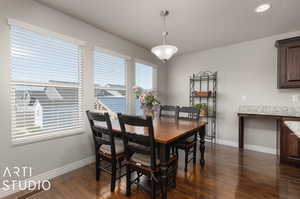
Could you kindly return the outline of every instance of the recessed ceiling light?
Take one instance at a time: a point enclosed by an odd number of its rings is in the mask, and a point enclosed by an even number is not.
[[[255,8],[255,12],[257,13],[260,13],[265,12],[271,8],[271,4],[265,3],[266,4],[262,4]]]

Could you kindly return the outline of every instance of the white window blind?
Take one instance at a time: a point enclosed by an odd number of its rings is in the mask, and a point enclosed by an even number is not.
[[[140,87],[144,89],[145,90],[153,90],[154,76],[154,72],[157,70],[150,66],[145,64],[139,63],[135,63],[135,85]],[[137,99],[135,103],[136,105],[136,114],[139,115],[143,115],[143,112],[141,108],[141,105]]]
[[[154,68],[151,66],[145,64],[137,63],[135,65],[135,75],[136,85],[140,87],[141,87],[146,90],[150,90],[153,89],[153,76]]]
[[[126,71],[126,60],[121,57],[95,50],[94,53],[94,80],[95,88],[96,108],[97,110],[109,112],[112,115],[116,116],[116,113],[124,113],[127,111],[126,88],[126,83],[125,79]]]
[[[82,65],[81,48],[78,44],[65,40],[53,37],[43,33],[35,32],[26,28],[17,25],[11,24],[10,36],[11,50],[11,109],[12,107],[11,122],[12,138],[14,139],[39,135],[48,135],[55,132],[74,132],[83,130],[82,93],[82,80],[81,73]]]

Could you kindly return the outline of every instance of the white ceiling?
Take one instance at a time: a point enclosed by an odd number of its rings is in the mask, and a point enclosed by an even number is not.
[[[197,50],[203,50],[226,45],[259,38],[267,36],[300,29],[300,0],[35,0],[84,21],[103,30],[107,31],[148,49],[161,42],[161,35],[162,23],[159,14],[161,9],[168,9],[171,13],[167,20],[167,25],[169,33],[168,41],[172,44],[178,46],[180,54]],[[260,14],[254,13],[255,7],[266,2],[272,3],[272,9],[264,13]]]

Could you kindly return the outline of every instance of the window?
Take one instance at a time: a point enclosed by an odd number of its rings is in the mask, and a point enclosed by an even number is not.
[[[126,59],[107,53],[105,53],[99,50],[94,50],[94,80],[95,88],[96,108],[97,110],[110,112],[110,115],[116,116],[116,113],[127,113],[126,84],[125,78],[126,72]]]
[[[155,90],[154,84],[155,80],[156,69],[151,66],[144,64],[140,63],[136,63],[135,66],[135,85],[140,87],[144,89],[145,90]],[[135,106],[136,112],[137,115],[142,115],[143,113],[140,107],[141,106],[137,99],[135,103],[137,105]]]
[[[82,95],[82,83],[81,70],[82,66],[81,49],[80,45],[73,42],[50,36],[39,31],[36,32],[22,26],[11,24],[10,36],[11,50],[11,109],[12,107],[11,122],[12,138],[15,140],[33,137],[58,133],[64,134],[78,132],[83,132]]]

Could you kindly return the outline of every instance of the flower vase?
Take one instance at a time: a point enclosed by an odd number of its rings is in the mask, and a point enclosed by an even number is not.
[[[143,112],[144,116],[152,116],[153,118],[153,112],[152,108],[143,108]]]
[[[152,106],[142,106],[142,108],[144,116],[150,116],[154,118],[156,114],[155,113],[155,109],[154,111]]]

